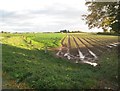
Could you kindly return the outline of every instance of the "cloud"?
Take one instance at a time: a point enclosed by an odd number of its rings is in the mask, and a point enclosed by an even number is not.
[[[87,13],[87,7],[84,5],[85,1],[83,0],[51,0],[53,1],[45,0],[9,0],[3,0],[5,1],[1,1],[0,6],[1,10],[0,11],[0,26],[2,26],[2,30],[4,31],[21,32],[19,31],[31,32],[36,31],[40,32],[47,31],[59,31],[62,29],[67,29],[74,30],[83,29],[87,30],[88,29],[87,26],[83,20],[81,20],[82,17],[80,16]]]
[[[72,17],[76,17],[77,15],[77,17],[81,15],[86,13],[86,10],[81,10],[83,9],[79,8],[78,9],[73,7],[67,6],[60,4],[56,4],[58,5],[49,6],[45,8],[37,10],[32,11],[32,13],[37,14],[51,15],[54,16],[60,16],[61,18],[61,16],[66,18],[67,16],[67,18],[70,17],[68,18]]]

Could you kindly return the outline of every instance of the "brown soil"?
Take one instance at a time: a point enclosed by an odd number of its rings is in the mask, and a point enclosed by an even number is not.
[[[99,41],[98,39],[88,38],[82,38],[71,35],[68,35],[68,38],[66,42],[65,40],[67,37],[67,36],[64,37],[61,42],[61,46],[62,47],[58,48],[51,49],[55,51],[55,53],[60,52],[61,52],[59,56],[59,57],[67,59],[65,58],[68,58],[63,55],[67,53],[68,53],[71,58],[71,60],[75,60],[73,61],[79,60],[79,54],[78,50],[80,50],[85,57],[89,59],[93,59],[94,57],[89,51],[89,50],[93,52],[97,57],[100,57],[101,55],[102,54],[106,51],[110,51],[110,47],[109,49],[106,45],[109,43],[105,41],[104,43],[100,42]],[[71,45],[71,38],[73,38],[73,40],[76,46],[76,48],[72,48]],[[79,45],[81,44],[84,46]]]

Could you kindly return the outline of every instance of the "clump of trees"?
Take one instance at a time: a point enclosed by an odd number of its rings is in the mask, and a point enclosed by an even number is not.
[[[95,2],[87,2],[85,3],[88,8],[89,14],[83,15],[83,19],[86,20],[86,24],[88,24],[88,26],[90,29],[96,27],[101,28],[105,31],[103,32],[107,32],[110,28],[110,32],[114,31],[114,33],[120,33],[120,1],[118,2],[99,2],[99,0],[95,0]]]
[[[69,33],[71,31],[67,30],[60,30],[61,33]]]
[[[74,31],[64,30],[60,30],[60,33],[83,33],[82,31],[76,30],[78,31]]]

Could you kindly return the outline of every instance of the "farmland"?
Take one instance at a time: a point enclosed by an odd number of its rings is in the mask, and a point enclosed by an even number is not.
[[[64,34],[58,33],[31,33],[25,34],[2,34],[1,40],[2,44],[2,56],[3,84],[3,88],[31,88],[38,89],[42,88],[53,89],[53,88],[60,89],[69,89],[67,88],[74,89],[79,89],[83,88],[94,89],[117,89],[118,87],[117,81],[118,79],[118,75],[117,71],[118,65],[117,60],[118,62],[117,55],[118,36],[106,35],[100,35],[88,33],[78,33],[74,34],[70,33],[68,34],[62,33]]]
[[[64,56],[62,57],[66,56],[69,59],[73,59],[75,60],[73,61],[78,63],[78,60],[80,63],[82,59],[82,63],[84,59],[86,61],[94,61],[98,60],[101,54],[106,51],[111,52],[109,51],[113,48],[111,47],[115,47],[119,44],[118,42],[118,38],[114,36],[99,36],[95,35],[95,34],[91,36],[90,34],[68,34],[66,38],[65,36],[64,39],[63,39],[61,44],[62,44],[62,48],[61,47],[60,50],[57,55]],[[66,48],[66,52],[63,51],[62,53],[62,49],[63,48],[64,51]]]

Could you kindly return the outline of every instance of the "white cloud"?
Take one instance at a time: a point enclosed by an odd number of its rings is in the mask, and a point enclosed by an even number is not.
[[[87,25],[85,25],[85,22],[81,20],[82,17],[80,16],[87,13],[87,7],[83,4],[85,4],[85,0],[0,0],[0,26],[2,26],[3,31],[18,31],[16,32],[23,31],[28,31],[26,32],[35,31],[58,31],[61,29],[65,29],[76,30],[82,29],[86,31],[88,31]]]
[[[1,4],[0,2],[0,8],[6,10],[10,11],[14,11],[29,10],[35,10],[44,8],[50,6],[56,6],[56,8],[64,9],[66,6],[73,7],[78,9],[78,8],[82,7],[82,9],[85,8],[84,5],[85,0],[0,0]],[[61,7],[59,7],[60,4]]]

